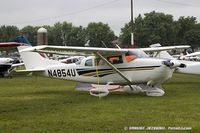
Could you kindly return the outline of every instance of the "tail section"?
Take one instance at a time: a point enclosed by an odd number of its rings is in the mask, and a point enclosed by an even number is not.
[[[22,46],[18,47],[19,52],[22,59],[25,65],[26,69],[40,69],[53,66],[61,65],[63,64],[58,61],[52,60],[51,60],[47,58],[44,56],[43,55],[43,54],[35,52],[26,51],[24,50],[31,47],[28,46]]]
[[[25,36],[17,36],[13,41],[15,42],[22,43],[26,44],[31,45],[31,44]]]

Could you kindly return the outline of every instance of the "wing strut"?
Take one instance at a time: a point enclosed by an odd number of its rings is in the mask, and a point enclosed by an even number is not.
[[[98,52],[95,52],[102,60],[106,62],[106,64],[110,66],[113,70],[119,74],[122,78],[126,80],[128,84],[132,91],[133,89],[135,92],[135,89],[131,86],[131,82],[128,78],[124,77],[126,76],[122,74],[124,73],[122,73],[113,65],[106,59]]]

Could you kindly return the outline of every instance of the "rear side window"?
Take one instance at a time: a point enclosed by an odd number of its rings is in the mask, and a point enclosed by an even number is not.
[[[92,59],[89,59],[85,61],[85,66],[93,66]]]

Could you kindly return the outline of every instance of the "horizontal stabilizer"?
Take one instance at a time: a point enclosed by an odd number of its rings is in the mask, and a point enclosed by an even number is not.
[[[18,63],[16,64],[12,64],[12,69],[14,67],[23,66],[25,64],[23,63]]]
[[[32,74],[34,72],[43,72],[46,70],[42,69],[33,69],[21,70],[17,70],[13,69],[10,73],[10,75],[15,76],[30,76],[30,74]]]
[[[44,69],[29,69],[25,70],[16,70],[16,72],[20,73],[23,72],[21,73],[26,72],[44,72],[46,70]]]

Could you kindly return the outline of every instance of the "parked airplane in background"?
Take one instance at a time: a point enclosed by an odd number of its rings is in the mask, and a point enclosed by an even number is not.
[[[19,64],[14,64],[12,63],[16,63],[14,59],[10,58],[0,57],[0,75],[1,77],[8,76],[11,69],[11,68],[22,65],[23,64],[19,62]],[[7,51],[13,49],[15,49],[19,46],[26,45],[28,44],[29,46],[30,42],[24,37],[22,36],[18,36],[13,40],[17,42],[1,42],[0,45],[0,51]]]
[[[83,59],[84,58],[86,57],[84,56],[70,56],[68,57],[67,57],[59,59],[59,62],[69,64],[78,62],[78,61]]]
[[[187,67],[182,68],[178,67],[180,68],[176,68],[176,72],[180,73],[191,74],[200,74],[200,62],[191,61],[183,60],[178,60],[181,63],[185,64]],[[154,55],[154,57],[162,58],[164,59],[177,60],[176,58],[175,58],[172,56],[166,51],[159,51],[161,52],[156,52]],[[149,47],[155,48],[159,48],[160,47],[162,48],[160,44],[154,44]],[[199,53],[194,54],[194,53],[192,54],[188,54],[188,57],[193,56],[198,54]]]
[[[5,51],[9,50],[14,49],[22,44],[15,42],[1,42],[0,45],[0,51]]]
[[[26,70],[22,70],[17,72],[32,72],[38,75],[44,76],[52,78],[56,78],[81,82],[98,84],[98,85],[94,88],[90,90],[90,94],[94,96],[105,96],[109,94],[109,85],[119,85],[123,86],[121,89],[124,91],[133,93],[146,92],[146,95],[151,96],[161,96],[165,94],[161,86],[162,83],[171,78],[174,71],[177,67],[185,67],[185,65],[176,60],[169,60],[154,58],[149,58],[143,51],[159,51],[177,48],[177,47],[148,48],[136,49],[124,49],[102,48],[80,47],[47,46],[43,45],[44,46],[28,47],[22,46],[18,47],[21,57],[25,64]],[[65,64],[58,61],[48,59],[43,57],[40,53],[63,53],[71,55],[82,55],[89,56],[74,64]],[[107,84],[103,87],[99,85],[99,84]]]
[[[182,60],[195,61],[200,61],[200,52],[195,52],[193,53],[188,53],[185,55],[180,55],[179,59]]]
[[[9,69],[11,68],[12,64],[12,63],[14,60],[10,58],[0,58],[0,76],[3,77],[8,75],[9,73]]]
[[[18,36],[13,40],[11,41],[13,42],[0,42],[0,51],[5,51],[13,49],[17,49],[15,48],[22,45],[22,44],[31,45],[29,41],[28,41],[26,37],[22,36]]]

